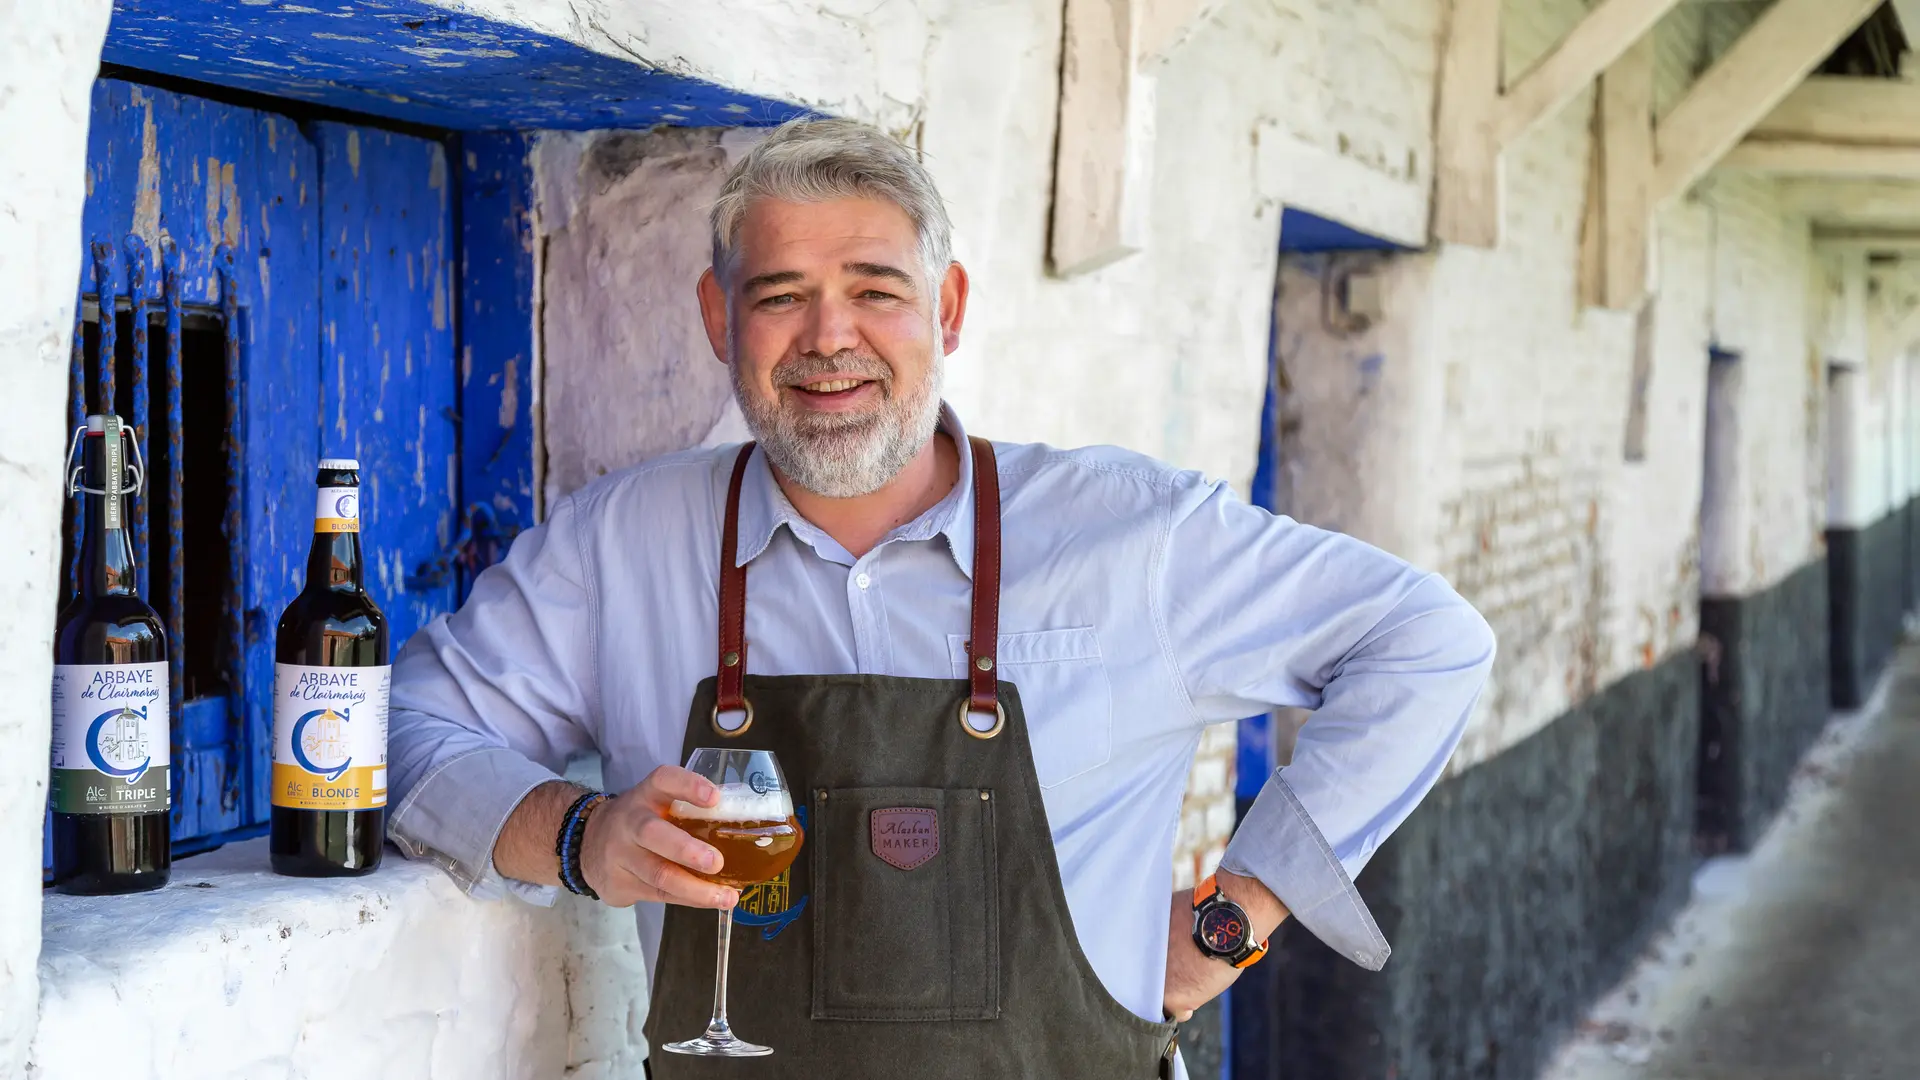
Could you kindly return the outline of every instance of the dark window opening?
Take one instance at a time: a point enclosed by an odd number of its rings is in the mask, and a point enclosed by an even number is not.
[[[182,701],[227,693],[232,662],[228,615],[239,582],[224,524],[237,481],[228,466],[225,428],[227,384],[224,323],[217,312],[183,311],[178,366],[181,408],[177,446],[168,408],[169,345],[164,317],[158,310],[147,314],[148,419],[144,431],[147,460],[146,486],[132,511],[146,521],[146,598],[169,629],[169,650],[183,657]],[[134,408],[135,356],[134,313],[124,305],[115,318],[113,410],[130,424],[139,424]],[[89,301],[82,310],[84,412],[101,412],[101,327],[97,302]],[[64,523],[62,567],[73,568],[80,501],[69,498]],[[171,531],[171,478],[177,473],[181,481],[181,528],[177,537]],[[180,575],[180,613],[174,613],[174,574]],[[69,578],[69,597],[78,584]]]

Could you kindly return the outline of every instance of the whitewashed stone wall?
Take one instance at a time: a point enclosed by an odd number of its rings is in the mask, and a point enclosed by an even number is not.
[[[81,250],[80,213],[85,190],[85,150],[91,82],[110,11],[108,0],[74,0],[60,5],[8,3],[0,12],[0,253],[0,367],[8,392],[0,397],[0,555],[7,568],[0,576],[0,1076],[20,1076],[34,1025],[37,995],[35,964],[40,942],[39,885],[50,715],[51,643],[57,588],[67,369]]]

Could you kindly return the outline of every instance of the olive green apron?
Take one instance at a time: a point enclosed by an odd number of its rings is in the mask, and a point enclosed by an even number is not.
[[[722,1077],[954,1080],[1024,1077],[1075,1080],[1171,1077],[1176,1026],[1138,1018],[1108,994],[1080,948],[1065,899],[1016,687],[995,679],[1000,557],[998,473],[990,443],[974,439],[976,538],[968,680],[856,675],[745,676],[745,568],[735,566],[740,488],[753,445],[743,448],[732,475],[723,530],[719,674],[697,686],[682,754],[704,745],[765,749],[776,753],[806,832],[802,851],[784,879],[744,891],[731,938],[729,1022],[740,1038],[773,1047],[774,1056],[756,1059],[699,1058],[655,1051],[649,1064],[656,1080]],[[699,1034],[709,1021],[717,943],[711,911],[668,906],[644,1033],[652,1047]]]

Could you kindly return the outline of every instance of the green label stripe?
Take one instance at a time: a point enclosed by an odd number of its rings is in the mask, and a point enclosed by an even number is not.
[[[124,778],[116,777],[91,769],[56,769],[51,771],[51,805],[55,812],[74,814],[130,814],[164,812],[170,809],[169,766],[157,766],[147,770],[134,784],[129,785]]]

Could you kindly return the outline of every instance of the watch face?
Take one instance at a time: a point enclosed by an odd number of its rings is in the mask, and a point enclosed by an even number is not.
[[[1242,915],[1233,908],[1225,905],[1215,905],[1202,912],[1197,929],[1200,937],[1212,951],[1222,955],[1230,955],[1238,951],[1245,943],[1248,931]]]

